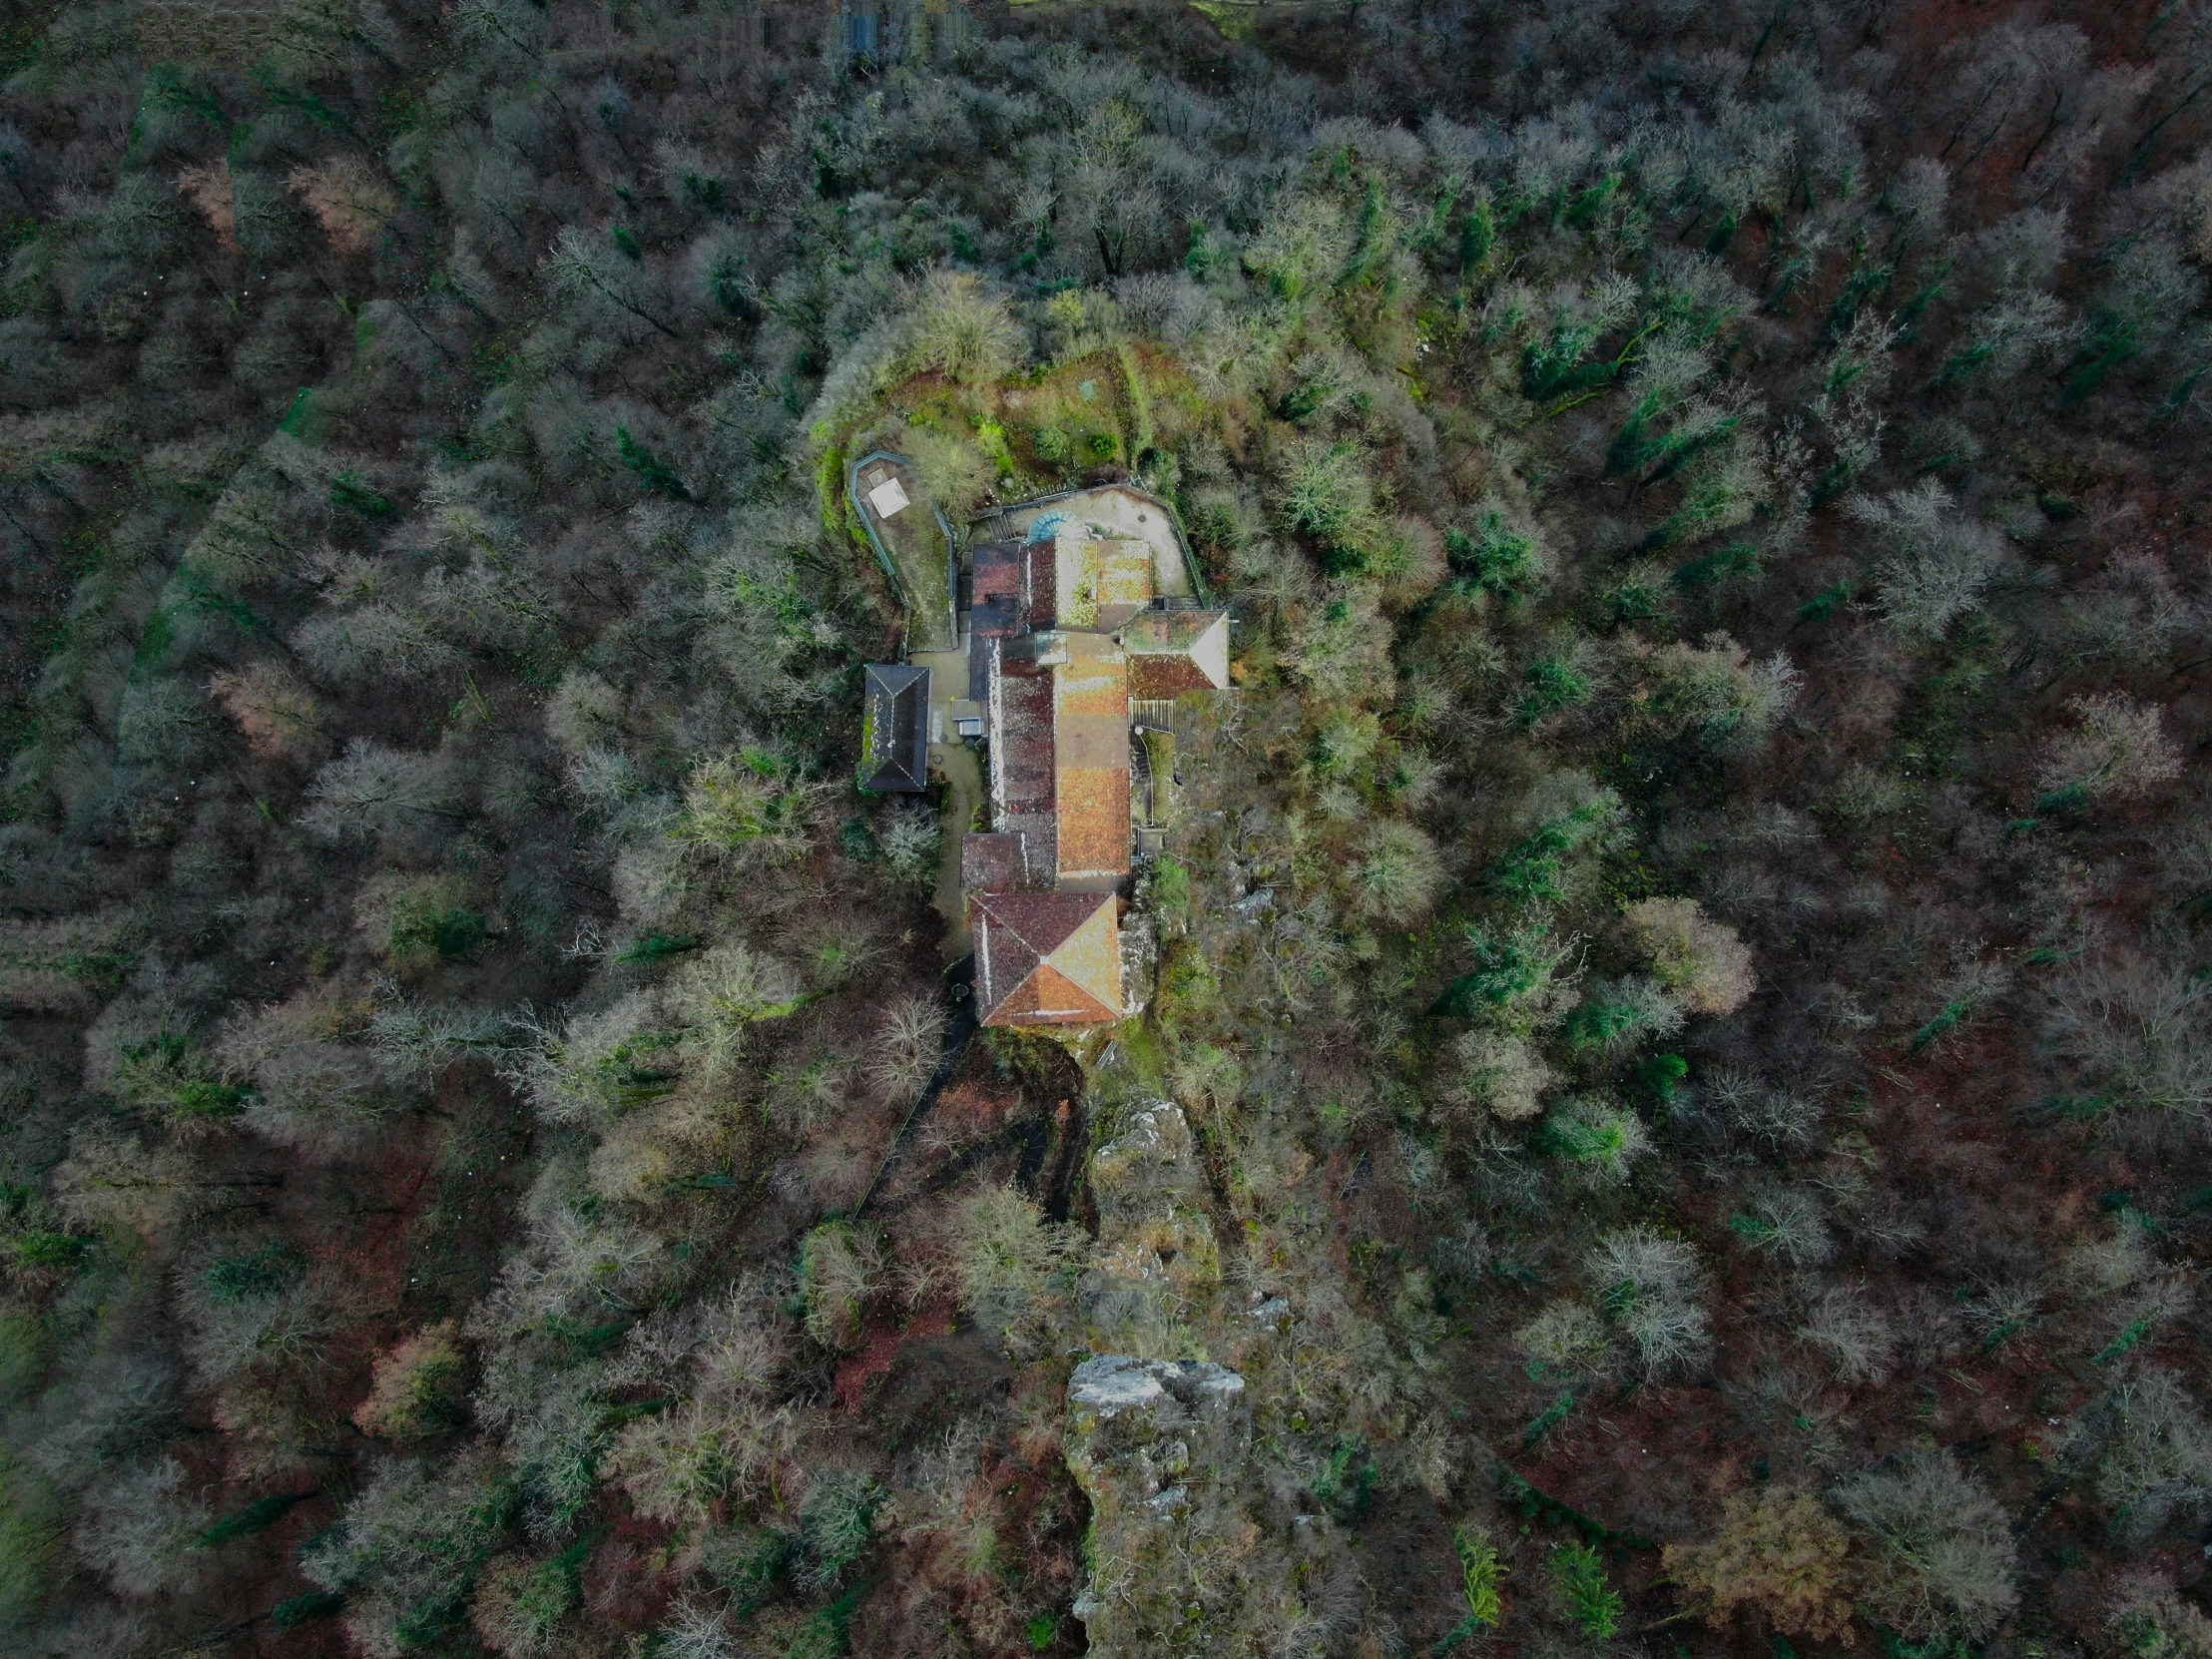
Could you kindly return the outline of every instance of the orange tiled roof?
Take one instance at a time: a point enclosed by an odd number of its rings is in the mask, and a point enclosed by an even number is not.
[[[1102,534],[1093,529],[1066,526],[1052,537],[1055,597],[1054,618],[1061,625],[1080,628],[1112,628],[1147,604],[1155,592],[1150,544],[1136,539]]]
[[[1131,865],[1129,717],[1128,666],[1120,648],[1104,636],[1069,633],[1055,636],[1051,650],[1053,685],[1054,812],[1057,823],[1057,872],[1061,882],[1119,879]]]

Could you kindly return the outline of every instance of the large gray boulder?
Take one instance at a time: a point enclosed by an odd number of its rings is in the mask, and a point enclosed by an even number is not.
[[[1100,1354],[1079,1364],[1068,1383],[1067,1463],[1092,1503],[1091,1579],[1074,1605],[1096,1654],[1181,1652],[1183,1639],[1218,1615],[1233,1617],[1243,1592],[1236,1573],[1161,1572],[1166,1562],[1188,1563],[1227,1546],[1241,1556],[1248,1527],[1241,1498],[1249,1452],[1250,1425],[1243,1377],[1219,1364]]]
[[[1210,1417],[1241,1401],[1245,1385],[1242,1377],[1212,1362],[1176,1362],[1107,1355],[1094,1357],[1078,1366],[1069,1381],[1069,1401],[1080,1423],[1085,1412],[1099,1419],[1112,1418],[1124,1410],[1141,1409],[1153,1412],[1155,1421]]]

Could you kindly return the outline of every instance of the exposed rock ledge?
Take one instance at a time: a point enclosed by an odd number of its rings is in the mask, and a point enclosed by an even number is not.
[[[1093,1505],[1091,1578],[1073,1608],[1087,1626],[1091,1651],[1104,1656],[1177,1652],[1215,1616],[1231,1615],[1242,1594],[1237,1573],[1201,1574],[1193,1585],[1171,1566],[1234,1541],[1219,1534],[1247,1532],[1238,1498],[1249,1447],[1249,1421],[1243,1377],[1217,1363],[1101,1355],[1082,1362],[1069,1379],[1068,1464]]]
[[[1173,1362],[1112,1355],[1094,1357],[1077,1367],[1069,1382],[1069,1399],[1080,1425],[1083,1412],[1109,1419],[1126,1409],[1158,1407],[1172,1400],[1175,1410],[1187,1416],[1209,1414],[1240,1400],[1245,1388],[1243,1377],[1211,1362]]]

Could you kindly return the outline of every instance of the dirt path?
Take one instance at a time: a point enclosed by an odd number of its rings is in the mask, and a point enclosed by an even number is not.
[[[851,1212],[855,1219],[864,1213],[879,1191],[890,1168],[957,1069],[967,1045],[978,1028],[971,981],[972,965],[965,960],[955,962],[946,972],[947,1023],[943,1050],[937,1065],[886,1149],[864,1194]]]
[[[932,769],[942,773],[947,787],[940,822],[943,842],[932,901],[945,917],[944,955],[949,964],[968,954],[971,948],[960,878],[962,836],[976,825],[985,800],[981,770],[976,753],[963,743],[932,744],[930,754]]]

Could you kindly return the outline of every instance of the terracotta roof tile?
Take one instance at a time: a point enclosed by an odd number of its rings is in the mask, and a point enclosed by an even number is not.
[[[1071,633],[1055,636],[1056,650],[1067,658],[1053,668],[1054,810],[1058,825],[1057,870],[1062,880],[1120,876],[1131,866],[1127,666],[1120,649],[1102,636]]]
[[[1228,612],[1218,610],[1175,610],[1142,612],[1124,626],[1119,637],[1128,658],[1132,695],[1141,698],[1172,698],[1190,690],[1225,689],[1229,683]]]
[[[1118,1021],[1122,1011],[1117,900],[1112,893],[992,893],[970,894],[970,919],[975,938],[975,989],[982,1023],[989,1025],[1087,1025]]]

